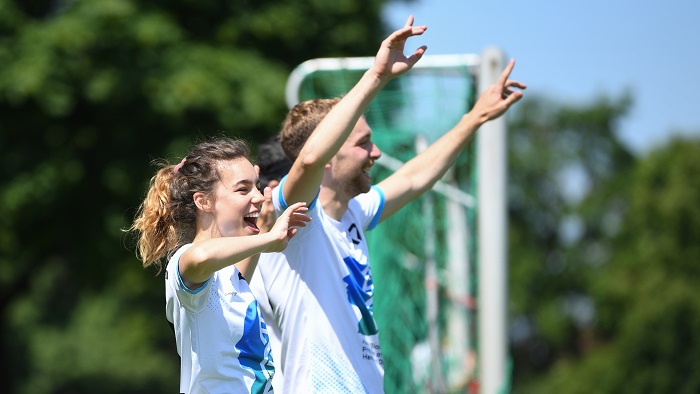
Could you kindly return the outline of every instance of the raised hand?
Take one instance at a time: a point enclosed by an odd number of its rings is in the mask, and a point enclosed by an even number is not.
[[[521,90],[513,90],[513,88],[526,89],[527,86],[523,83],[509,79],[509,77],[515,65],[515,61],[511,59],[499,78],[499,80],[484,91],[470,112],[476,116],[479,123],[483,123],[501,116],[512,105],[518,101],[524,96]]]
[[[426,51],[427,47],[424,45],[415,50],[411,56],[405,57],[404,50],[406,41],[410,36],[421,35],[426,31],[427,26],[413,26],[414,16],[409,16],[404,27],[394,32],[387,38],[383,41],[377,54],[372,69],[381,78],[385,78],[392,79],[404,73],[413,67]]]
[[[275,211],[274,207],[272,203],[272,196],[270,187],[266,187],[263,192],[264,200],[260,211],[260,215],[257,220],[256,224],[262,233],[268,232],[273,226],[275,222]]]
[[[298,202],[288,207],[280,216],[275,223],[270,232],[275,238],[276,241],[270,244],[265,252],[280,252],[285,249],[289,241],[297,232],[297,227],[305,227],[307,222],[311,221],[310,217],[303,213],[308,210],[305,202]]]

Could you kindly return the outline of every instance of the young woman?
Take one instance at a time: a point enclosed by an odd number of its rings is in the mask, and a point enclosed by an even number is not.
[[[251,278],[257,264],[257,255],[262,252],[278,252],[283,250],[292,236],[311,219],[303,213],[307,210],[304,203],[292,204],[278,219],[268,232],[261,232],[256,223],[265,198],[258,189],[258,169],[249,161],[249,148],[245,142],[228,138],[218,138],[195,146],[179,164],[162,166],[151,180],[149,190],[130,229],[138,233],[138,255],[145,267],[154,265],[161,269],[165,259],[169,261],[165,270],[166,292],[166,316],[174,329],[178,352],[181,358],[180,393],[270,393],[274,368],[265,324],[246,280]]]

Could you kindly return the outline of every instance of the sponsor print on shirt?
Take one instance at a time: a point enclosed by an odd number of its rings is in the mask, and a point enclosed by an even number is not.
[[[346,285],[348,295],[348,299],[353,308],[358,319],[358,332],[366,336],[374,335],[378,333],[378,329],[372,314],[372,309],[373,303],[372,299],[373,295],[373,284],[370,271],[369,264],[362,264],[352,257],[345,257],[344,261],[350,273],[349,275],[343,278]]]
[[[239,362],[245,368],[253,371],[255,375],[255,381],[251,388],[251,393],[267,393],[272,391],[272,377],[274,374],[274,368],[271,351],[269,345],[269,338],[266,325],[261,315],[256,301],[252,301],[247,308],[244,326],[244,332],[241,338],[235,346],[239,351]]]

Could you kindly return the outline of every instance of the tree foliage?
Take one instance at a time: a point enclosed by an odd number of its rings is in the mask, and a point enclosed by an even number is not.
[[[128,227],[154,170],[150,163],[155,158],[175,160],[193,140],[220,132],[258,142],[275,132],[285,113],[283,91],[287,76],[294,66],[310,58],[326,56],[365,56],[374,54],[384,32],[380,22],[381,0],[324,2],[305,0],[294,2],[220,1],[64,0],[38,1],[0,0],[0,167],[0,302],[3,368],[0,375],[8,392],[29,393],[70,392],[175,392],[179,367],[172,334],[164,319],[162,277],[141,268],[134,254],[133,241],[120,230]]]
[[[615,136],[616,124],[629,108],[630,100],[624,96],[616,100],[604,98],[579,106],[567,106],[539,97],[529,97],[516,108],[509,126],[510,244],[510,296],[513,319],[512,333],[514,337],[515,377],[537,373],[545,369],[562,354],[577,354],[584,345],[580,336],[590,324],[590,299],[587,294],[587,279],[591,271],[605,261],[609,252],[608,237],[615,232],[615,223],[624,208],[624,201],[615,191],[620,182],[624,182],[624,174],[632,166],[634,158]]]
[[[569,108],[539,99],[525,101],[514,119],[511,158],[512,207],[511,216],[511,298],[515,391],[523,393],[650,392],[692,393],[700,390],[700,381],[692,372],[700,366],[700,343],[694,334],[700,327],[700,298],[698,294],[700,247],[697,241],[700,237],[700,185],[696,175],[700,170],[700,140],[675,140],[640,157],[633,156],[621,145],[615,133],[617,121],[629,106],[627,98],[616,100],[602,99],[589,105]]]

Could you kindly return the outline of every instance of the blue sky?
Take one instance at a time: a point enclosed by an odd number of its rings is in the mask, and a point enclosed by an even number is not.
[[[615,0],[564,1],[560,0],[522,1],[418,0],[411,3],[392,3],[385,8],[384,18],[391,28],[401,27],[410,13],[416,17],[416,23],[429,25],[425,35],[409,40],[407,52],[423,44],[428,46],[428,54],[477,53],[490,46],[500,47],[509,57],[516,58],[516,67],[512,77],[528,84],[527,93],[538,93],[570,104],[587,103],[601,96],[619,97],[627,90],[633,94],[634,106],[620,125],[621,138],[635,151],[644,152],[678,134],[700,136],[700,97],[696,92],[695,74],[700,68],[700,33],[697,26],[700,15],[700,0],[651,0],[647,1]]]

